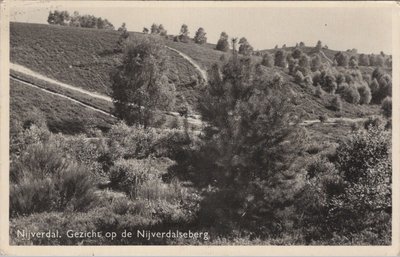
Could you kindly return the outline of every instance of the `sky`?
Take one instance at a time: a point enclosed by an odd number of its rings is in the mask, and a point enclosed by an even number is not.
[[[188,25],[191,38],[199,27],[203,27],[207,34],[208,42],[216,43],[221,32],[225,31],[230,37],[245,37],[255,49],[269,49],[279,45],[293,46],[298,42],[302,41],[308,46],[315,46],[317,41],[321,40],[323,44],[334,50],[345,50],[355,48],[361,53],[378,53],[382,50],[386,53],[392,53],[392,10],[385,4],[380,5],[362,4],[357,7],[334,3],[326,3],[317,7],[309,3],[291,4],[286,3],[238,2],[138,2],[71,2],[31,1],[18,2],[12,1],[13,6],[10,7],[10,21],[46,24],[49,11],[58,10],[67,10],[72,14],[75,10],[82,14],[89,14],[108,19],[117,29],[124,21],[129,31],[142,31],[144,26],[149,28],[152,23],[162,24],[169,34],[178,34],[182,24]]]

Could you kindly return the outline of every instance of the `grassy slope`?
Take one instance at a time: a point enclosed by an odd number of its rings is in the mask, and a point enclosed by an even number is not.
[[[83,107],[66,99],[51,95],[34,88],[27,86],[13,80],[10,80],[10,120],[23,122],[29,118],[33,110],[37,111],[44,115],[49,128],[52,132],[61,132],[70,134],[81,133],[89,126],[93,126],[106,131],[116,120],[111,117],[102,114]]]
[[[119,56],[113,55],[100,56],[104,50],[113,48],[118,38],[118,33],[114,31],[102,31],[102,33],[92,29],[75,28],[35,24],[11,23],[10,28],[10,40],[11,50],[10,55],[11,61],[25,66],[33,70],[51,78],[96,92],[105,94],[110,92],[109,73],[119,62]]]
[[[55,79],[87,89],[106,94],[110,93],[110,82],[108,74],[120,62],[121,54],[105,54],[114,48],[119,35],[117,31],[106,31],[33,24],[11,23],[11,60]],[[199,77],[197,71],[175,52],[167,50],[169,57],[169,79],[176,84],[178,92],[178,106],[187,101],[191,106],[195,106],[199,92],[198,87]],[[287,69],[275,68],[266,68],[271,75],[278,73],[284,78],[285,83],[283,90],[289,94],[297,96],[295,104],[299,112],[305,114],[304,119],[316,119],[320,115],[326,114],[330,117],[337,117],[338,113],[325,108],[326,100],[314,96],[310,89],[304,88],[293,82],[293,77],[287,74]],[[221,55],[230,55],[216,50],[212,44],[199,45],[191,41],[187,43],[175,42],[170,39],[159,37],[166,45],[176,49],[189,56],[199,64],[202,68],[207,70],[213,63],[219,62]],[[364,106],[348,104],[344,102],[341,116],[350,117],[366,116],[378,113],[378,106]],[[149,36],[142,33],[130,32],[132,40],[143,37]],[[325,54],[331,59],[337,51],[324,49]],[[313,54],[314,47],[304,47],[303,51],[308,54]],[[362,69],[362,73],[371,73],[374,68],[366,67]],[[254,60],[259,61],[259,57],[253,56]],[[276,51],[272,49],[266,51]]]
[[[21,73],[11,70],[10,75],[17,78],[31,83],[35,85],[53,92],[61,94],[67,96],[84,103],[109,113],[114,113],[114,108],[113,103],[84,94],[69,89],[63,88],[57,85],[37,79],[37,78]]]
[[[18,23],[11,23],[10,27],[11,61],[25,66],[48,77],[92,91],[104,94],[110,95],[111,82],[109,76],[111,71],[120,64],[122,54],[114,54],[112,51],[116,45],[119,35],[118,31],[112,31],[36,24]],[[178,93],[178,97],[177,106],[181,105],[184,98],[192,105],[196,95],[196,90],[192,90],[198,85],[199,78],[195,69],[185,61],[174,51],[166,50],[170,60],[168,69],[169,73],[168,78],[175,83]],[[131,33],[131,40],[145,36],[141,33]]]

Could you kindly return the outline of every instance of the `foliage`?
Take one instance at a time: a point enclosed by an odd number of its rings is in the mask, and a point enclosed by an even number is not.
[[[318,97],[320,97],[325,93],[321,86],[322,85],[317,84],[319,85],[315,88],[315,92],[314,94]]]
[[[357,88],[360,95],[360,104],[369,104],[371,100],[372,96],[371,95],[371,91],[368,85],[361,85],[358,87]]]
[[[69,21],[70,20],[70,16],[68,12],[66,11],[61,11],[55,10],[54,12],[50,11],[48,17],[47,22],[50,24],[62,25],[66,25]]]
[[[296,202],[300,217],[297,221],[305,237],[306,242],[317,244],[325,243],[330,245],[335,244],[366,244],[371,243],[380,245],[385,244],[390,244],[391,222],[391,151],[390,133],[381,127],[372,126],[365,130],[354,131],[347,141],[341,143],[336,151],[335,164],[323,159],[317,160],[308,167],[309,183],[304,189]]]
[[[285,53],[281,50],[279,50],[275,52],[274,63],[275,66],[285,68],[286,66],[286,62]]]
[[[338,168],[342,173],[343,178],[350,183],[356,183],[361,178],[367,176],[368,168],[372,168],[382,160],[386,160],[389,156],[390,148],[390,134],[378,127],[371,127],[366,131],[361,131],[352,136],[349,141],[341,145],[337,150],[338,154],[337,158]]]
[[[165,75],[167,62],[164,47],[157,41],[153,39],[146,39],[129,45],[124,57],[123,63],[112,76],[113,83],[112,88],[116,115],[130,124],[140,124],[148,126],[154,123],[156,118],[155,113],[159,110],[168,110],[174,105],[175,93],[175,86],[169,83]]]
[[[189,35],[188,37],[189,33],[188,26],[185,24],[184,23],[181,27],[179,35],[179,41],[181,42],[188,43],[189,41]]]
[[[383,113],[385,117],[390,118],[392,117],[392,98],[390,97],[386,97],[382,102],[381,107],[382,113]]]
[[[122,32],[127,32],[126,24],[124,21],[121,26],[121,27],[118,28],[117,31]]]
[[[288,125],[295,120],[289,111],[290,107],[279,94],[280,84],[266,78],[266,73],[255,73],[255,66],[250,59],[235,55],[219,70],[218,66],[214,66],[215,71],[211,75],[209,86],[203,98],[201,109],[202,117],[209,123],[204,140],[197,150],[188,151],[188,156],[179,162],[176,170],[181,172],[181,176],[191,180],[199,187],[211,187],[205,194],[205,198],[201,205],[200,220],[207,226],[213,226],[222,232],[227,232],[234,228],[239,228],[265,235],[268,231],[279,234],[278,224],[279,209],[285,201],[290,201],[292,191],[297,190],[296,170],[290,170],[290,163],[301,150],[301,133],[295,125]],[[284,191],[287,195],[283,198]]]
[[[224,32],[222,32],[216,46],[216,50],[223,51],[223,52],[227,52],[229,49],[228,35]]]
[[[239,41],[239,54],[245,55],[246,56],[250,56],[253,52],[253,48],[249,43],[245,37],[242,37]]]
[[[40,144],[30,146],[24,154],[12,166],[10,173],[10,178],[11,182],[10,189],[10,216],[29,214],[37,212],[70,210],[81,211],[86,210],[95,197],[93,193],[94,186],[88,174],[86,173],[85,168],[64,157],[63,154],[50,144]]]
[[[196,32],[194,38],[194,42],[198,44],[205,44],[207,41],[207,39],[205,31],[201,26]]]
[[[352,84],[349,84],[343,91],[342,96],[344,100],[350,103],[355,104],[359,103],[360,99],[360,95],[359,92],[356,87]]]
[[[274,65],[274,60],[273,56],[269,53],[265,53],[263,56],[263,58],[261,64],[267,67],[273,67]]]
[[[385,72],[382,68],[375,68],[371,75],[371,81],[372,81],[370,85],[372,94],[372,102],[377,104],[381,103],[384,98],[388,96],[391,96],[392,86],[392,79],[390,75]]]
[[[127,45],[129,41],[129,34],[127,30],[126,25],[124,22],[119,29],[118,27],[118,31],[121,33],[117,42],[116,48],[114,50],[115,53],[123,52]]]
[[[347,54],[342,52],[338,52],[335,56],[334,60],[336,61],[338,66],[340,66],[347,67],[349,63],[349,58]]]
[[[316,51],[319,52],[322,50],[322,43],[319,39],[318,41],[315,48]]]
[[[297,84],[301,84],[304,80],[304,76],[302,72],[301,71],[297,71],[295,75],[295,81]]]
[[[318,55],[314,55],[316,56],[312,57],[311,62],[311,71],[315,72],[316,71],[320,69],[322,64],[321,61],[321,57]]]
[[[114,26],[106,19],[103,20],[101,17],[96,17],[92,15],[79,15],[79,13],[75,11],[72,17],[67,11],[61,11],[55,10],[54,12],[50,11],[47,22],[50,24],[78,27],[91,28],[103,29],[114,30]]]
[[[370,62],[368,56],[369,55],[361,54],[360,53],[358,62],[360,66],[369,66],[370,64]]]
[[[330,103],[330,108],[331,108],[336,111],[341,111],[342,109],[342,103],[341,99],[339,95],[335,95],[332,99]]]

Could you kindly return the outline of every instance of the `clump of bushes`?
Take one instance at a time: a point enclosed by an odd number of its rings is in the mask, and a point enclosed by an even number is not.
[[[340,244],[370,244],[385,245],[390,244],[391,226],[391,146],[390,133],[381,126],[372,126],[365,130],[353,131],[349,138],[338,146],[334,158],[329,161],[325,159],[316,160],[308,166],[307,171],[309,178],[309,184],[305,186],[295,205],[302,214],[295,222],[304,237],[305,242],[309,244],[336,244],[340,242]]]
[[[67,158],[53,146],[50,144],[39,144],[30,146],[24,154],[11,166],[10,177],[11,182],[10,189],[10,216],[26,215],[39,212],[50,211],[62,211],[66,210],[81,211],[87,210],[95,198],[94,192],[95,186],[85,168],[72,160]]]
[[[350,103],[355,104],[359,103],[360,101],[360,96],[359,92],[356,87],[352,84],[351,84],[344,88],[343,91],[342,96],[344,100]]]
[[[54,12],[50,11],[49,13],[47,23],[52,24],[66,26],[79,27],[90,28],[103,29],[114,30],[114,25],[107,20],[100,17],[96,17],[92,15],[80,15],[76,10],[71,16],[68,11],[61,11],[55,10]]]

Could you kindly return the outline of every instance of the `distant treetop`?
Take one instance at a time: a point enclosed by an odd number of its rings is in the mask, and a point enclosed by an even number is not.
[[[96,17],[92,15],[80,15],[76,10],[71,17],[68,11],[61,11],[55,10],[54,12],[50,11],[47,21],[50,24],[66,26],[79,27],[90,28],[105,29],[114,30],[114,25],[106,19],[102,19],[101,17]]]

